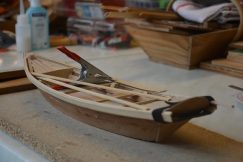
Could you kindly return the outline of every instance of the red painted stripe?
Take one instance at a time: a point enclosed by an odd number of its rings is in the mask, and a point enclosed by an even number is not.
[[[63,46],[59,46],[61,47],[56,48],[70,58],[76,61],[78,61],[82,58],[80,56],[73,52],[72,52],[65,47]]]

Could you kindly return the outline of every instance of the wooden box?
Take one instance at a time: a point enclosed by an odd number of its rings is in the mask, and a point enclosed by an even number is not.
[[[228,29],[226,30],[221,30],[202,34],[192,35],[182,35],[165,32],[150,30],[141,28],[135,25],[127,25],[126,29],[139,44],[152,61],[168,64],[178,67],[189,69],[194,68],[199,66],[201,62],[224,56],[228,45],[234,38],[237,32],[237,28]]]
[[[185,35],[174,34],[166,32],[144,29],[141,28],[135,25],[127,25],[126,27],[128,31],[144,50],[152,61],[159,62],[176,66],[188,69],[194,68],[199,66],[201,62],[225,56],[227,47],[230,42],[237,40],[242,39],[243,35],[243,7],[241,4],[241,0],[230,0],[236,7],[239,12],[240,16],[240,24],[238,29],[235,28],[216,31],[202,34],[192,35],[187,36]],[[167,8],[170,10],[172,5],[175,0],[170,0],[169,4]]]

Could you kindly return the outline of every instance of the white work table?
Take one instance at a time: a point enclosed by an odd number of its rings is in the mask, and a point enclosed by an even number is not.
[[[212,132],[207,131],[189,124],[184,127],[170,140],[169,144],[158,144],[131,139],[103,131],[71,119],[55,109],[42,97],[38,90],[29,91],[4,95],[0,95],[0,129],[13,136],[32,148],[54,161],[89,161],[93,162],[108,161],[200,161],[231,161],[232,159],[236,161],[243,161],[243,152],[242,145],[235,141],[243,142],[243,111],[238,108],[235,100],[233,96],[239,92],[228,87],[231,84],[243,87],[242,79],[232,77],[212,72],[199,69],[193,70],[185,70],[151,62],[141,49],[137,48],[128,50],[110,51],[90,48],[88,47],[77,46],[69,48],[89,61],[106,73],[116,78],[131,81],[152,88],[168,90],[167,94],[183,96],[191,96],[210,95],[220,104],[217,110],[211,115],[191,120],[190,122],[208,130]],[[71,64],[75,62],[62,55],[55,49],[37,51],[42,55]],[[224,149],[231,149],[230,153],[225,150],[217,152],[216,150],[221,147],[226,147],[229,142],[229,147]],[[227,137],[216,136],[212,131]],[[234,155],[233,149],[240,149],[236,150]],[[190,135],[194,136],[190,139]]]

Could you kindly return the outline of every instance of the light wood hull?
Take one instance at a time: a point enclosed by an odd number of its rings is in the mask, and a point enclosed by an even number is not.
[[[171,136],[174,132],[188,121],[188,120],[180,122],[172,123],[168,124],[155,122],[155,121],[143,119],[134,118],[121,116],[96,111],[70,104],[42,91],[41,91],[44,97],[57,109],[63,113],[77,120],[92,126],[111,132],[117,134],[137,139],[154,142],[163,142],[167,137]]]

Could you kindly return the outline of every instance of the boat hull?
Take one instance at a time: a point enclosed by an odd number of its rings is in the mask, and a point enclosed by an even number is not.
[[[81,107],[68,103],[53,96],[43,91],[41,91],[46,100],[50,102],[54,107],[63,113],[79,121],[98,128],[117,134],[137,139],[154,142],[159,142],[159,143],[164,141],[169,137],[179,128],[187,122],[187,120],[185,121],[167,124],[163,123],[160,123],[150,120],[134,118],[121,116],[105,113]]]

